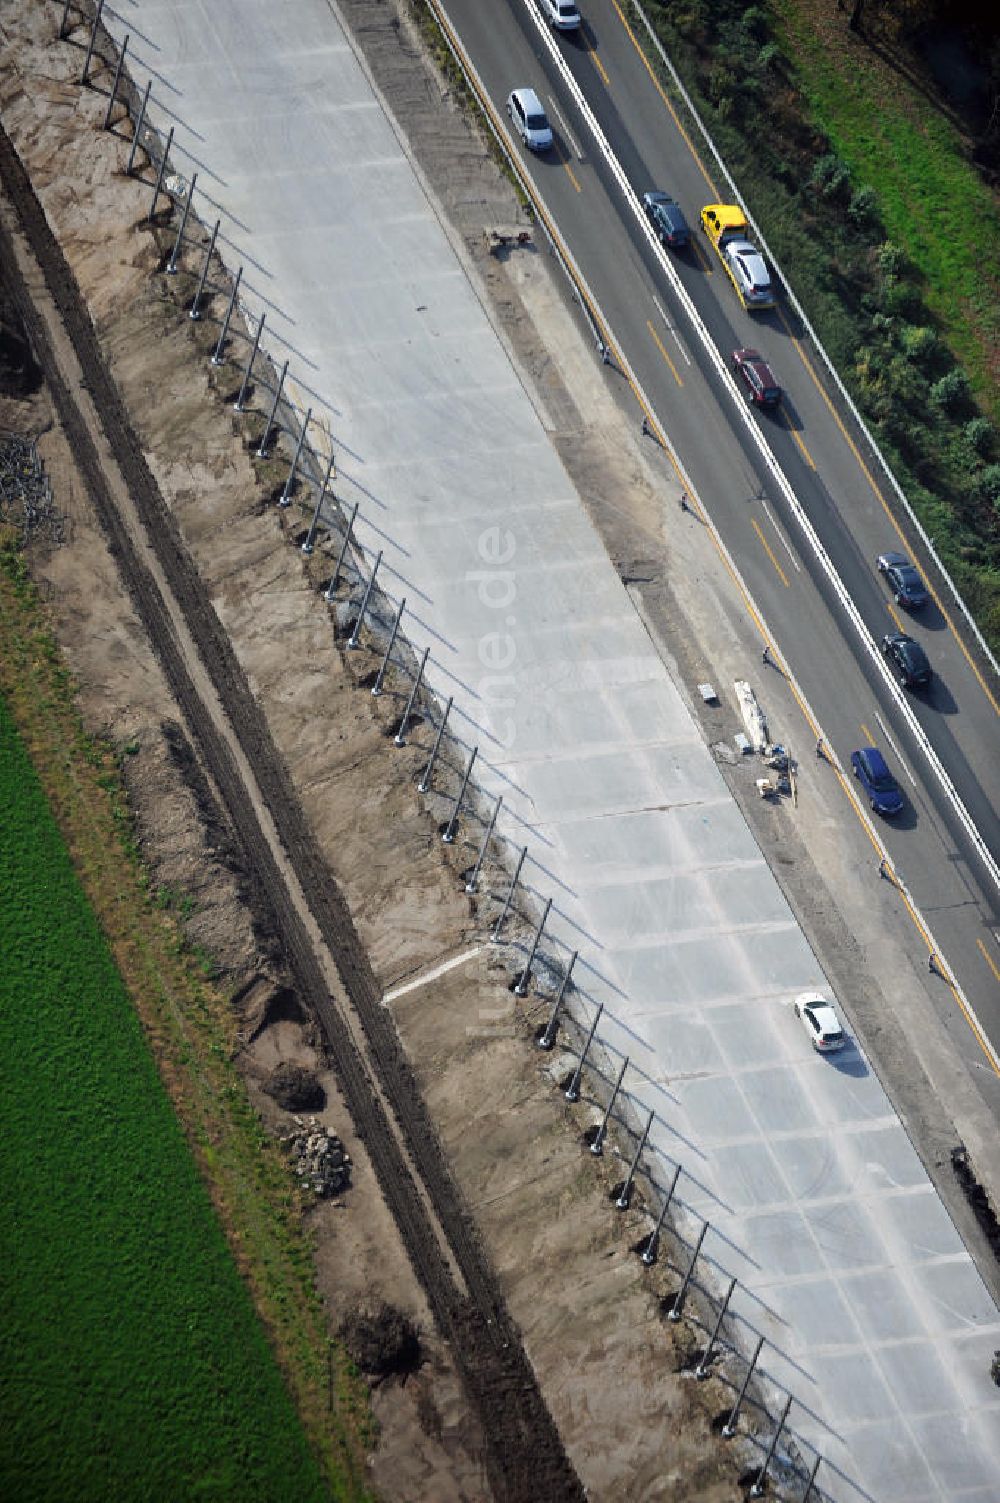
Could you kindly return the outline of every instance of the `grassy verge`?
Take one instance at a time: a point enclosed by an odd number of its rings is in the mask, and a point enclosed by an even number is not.
[[[13,540],[0,539],[0,941],[4,962],[4,1004],[0,1014],[0,1132],[6,1212],[0,1237],[4,1406],[0,1467],[4,1496],[21,1498],[200,1497],[224,1499],[364,1499],[362,1451],[369,1419],[365,1391],[327,1340],[292,1176],[261,1130],[231,1060],[232,1026],[224,998],[204,981],[203,967],[186,951],[174,918],[153,900],[138,860],[115,754],[86,736],[76,712],[71,681]]]

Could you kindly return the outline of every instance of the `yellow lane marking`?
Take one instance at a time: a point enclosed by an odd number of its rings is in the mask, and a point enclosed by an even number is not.
[[[1000,970],[989,953],[981,938],[977,938],[976,943],[994,976],[999,983],[1000,981]]]
[[[581,186],[572,169],[568,160],[564,160],[562,164],[571,182],[578,193],[582,191]]]
[[[702,174],[715,200],[719,197],[718,191],[660,82],[626,18],[617,0],[613,0],[614,7],[625,30],[648,74],[686,144],[695,162]]]
[[[875,740],[868,726],[863,721],[860,727],[868,745],[875,746]]]
[[[662,357],[669,367],[678,385],[683,387],[683,381],[663,344],[660,339],[652,322],[647,319],[647,327]]]
[[[599,56],[596,46],[591,46],[589,50],[589,54],[596,66],[606,86],[610,89],[610,78]]]
[[[816,470],[816,466],[802,438],[797,429],[793,427],[790,418],[782,406],[780,410],[785,425],[795,441],[808,465],[814,470]]]
[[[887,608],[899,632],[905,634],[905,628],[894,606],[891,602],[887,602]]]
[[[779,562],[765,537],[757,521],[753,519],[752,524],[765,551],[784,586],[789,588],[789,582]]]
[[[794,335],[783,310],[779,305],[776,310],[781,321],[807,372],[820,394],[864,476],[883,509],[894,531],[905,547],[906,539],[899,523],[829,397],[799,341]],[[951,617],[930,580],[925,580],[926,587],[995,713],[1000,717],[1000,705],[957,630]]]

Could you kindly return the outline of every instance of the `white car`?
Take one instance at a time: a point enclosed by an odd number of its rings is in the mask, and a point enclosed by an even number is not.
[[[581,17],[574,0],[540,0],[542,12],[556,29],[568,31],[579,28],[581,24]]]
[[[815,1049],[821,1052],[830,1052],[840,1049],[846,1042],[845,1035],[832,1005],[821,994],[806,992],[797,997],[794,1004],[794,1012],[801,1021]]]
[[[526,147],[536,152],[547,151],[553,145],[553,135],[543,108],[535,91],[530,88],[516,88],[509,94],[507,102],[507,111],[516,130]]]
[[[763,257],[757,248],[746,239],[732,239],[725,242],[723,252],[741,298],[748,311],[758,308],[771,308],[775,301],[772,282]]]

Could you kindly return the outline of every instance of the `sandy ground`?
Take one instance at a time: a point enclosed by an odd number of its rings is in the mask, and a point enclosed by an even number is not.
[[[79,50],[53,41],[60,7],[10,0],[4,15],[3,117],[80,283],[149,461],[267,720],[383,987],[387,992],[468,951],[466,962],[401,994],[390,1006],[464,1194],[490,1251],[547,1401],[590,1498],[735,1500],[748,1453],[711,1433],[732,1392],[716,1378],[699,1385],[685,1369],[702,1337],[686,1322],[668,1326],[659,1300],[678,1283],[676,1271],[645,1271],[631,1249],[648,1226],[638,1199],[623,1217],[607,1201],[624,1170],[614,1153],[595,1161],[581,1136],[597,1115],[592,1101],[570,1109],[557,1088],[569,1058],[540,1055],[531,1042],[540,1004],[516,1004],[494,952],[482,948],[482,918],[461,888],[479,830],[471,820],[450,853],[437,838],[444,802],[423,803],[413,787],[427,750],[418,731],[401,753],[387,735],[400,706],[393,694],[376,703],[360,679],[375,666],[370,654],[344,655],[316,586],[330,574],[329,539],[308,563],[294,545],[303,517],[268,508],[238,420],[221,400],[234,371],[213,384],[205,357],[215,330],[191,325],[176,302],[177,284],[157,274],[161,251],[141,220],[150,192],[121,177],[126,137],[100,133],[106,97],[78,89]],[[334,1327],[359,1296],[388,1298],[416,1318],[426,1339],[427,1363],[405,1383],[383,1384],[373,1397],[382,1437],[371,1461],[374,1485],[394,1500],[487,1498],[480,1439],[444,1342],[436,1338],[425,1302],[309,1019],[264,1004],[284,985],[280,940],[255,911],[225,823],[179,725],[180,718],[86,502],[65,442],[41,401],[0,411],[0,423],[35,433],[68,529],[64,546],[34,545],[29,563],[48,597],[91,724],[119,743],[139,742],[126,767],[155,880],[193,897],[188,933],[218,959],[234,992],[244,989],[246,1079],[263,1118],[278,1131],[288,1120],[259,1087],[268,1069],[287,1058],[319,1068],[329,1095],[324,1117],[344,1140],[355,1166],[351,1190],[312,1214],[318,1279]],[[434,178],[462,249],[623,574],[650,576],[633,594],[679,683],[738,676],[751,629],[710,554],[693,529],[667,529],[670,474],[624,416],[536,250],[490,255],[488,230],[517,221],[512,194],[473,139],[456,171],[452,120],[447,127],[449,170]],[[844,918],[815,869],[825,855],[832,882],[843,864],[812,768],[803,777],[803,816],[759,806],[734,769],[732,783],[796,907],[819,940],[825,964],[873,1014],[882,1001],[877,966],[905,976],[912,967],[904,931],[862,911]],[[417,41],[404,16],[397,56],[376,29],[362,40],[380,58],[380,78],[434,170],[434,142],[420,136],[424,115],[441,138],[440,86],[419,67]],[[917,1104],[942,1160],[954,1135],[921,1093]],[[711,743],[731,732],[695,705]],[[719,650],[708,670],[697,645],[712,633]],[[348,19],[364,14],[363,0],[349,0]]]

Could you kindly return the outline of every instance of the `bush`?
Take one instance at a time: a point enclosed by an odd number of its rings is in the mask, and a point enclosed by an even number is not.
[[[741,28],[756,39],[761,40],[768,35],[770,23],[768,17],[762,8],[756,5],[751,5],[744,12],[740,21]]]
[[[955,416],[968,406],[969,398],[969,380],[964,371],[955,366],[931,386],[931,398],[942,410],[950,415]]]
[[[992,425],[988,419],[983,416],[978,416],[966,423],[963,433],[964,440],[970,449],[979,456],[987,456],[993,447],[994,432]]]
[[[877,254],[877,263],[882,276],[886,282],[893,282],[903,275],[906,269],[906,258],[903,249],[891,241],[886,241],[879,248]]]
[[[911,326],[906,327],[903,332],[901,342],[903,350],[908,359],[918,364],[929,365],[933,363],[939,352],[938,340],[934,330],[926,326]]]
[[[879,224],[878,202],[875,190],[870,187],[863,187],[853,194],[847,209],[848,217],[855,229],[862,232],[872,229]]]
[[[993,502],[995,506],[1000,505],[1000,464],[993,463],[985,467],[980,476],[980,487],[983,493]]]
[[[757,57],[758,66],[763,70],[775,68],[783,61],[780,47],[775,41],[769,41],[761,47]]]
[[[848,167],[834,153],[828,153],[817,160],[809,183],[828,199],[846,198],[850,188],[850,175]]]

